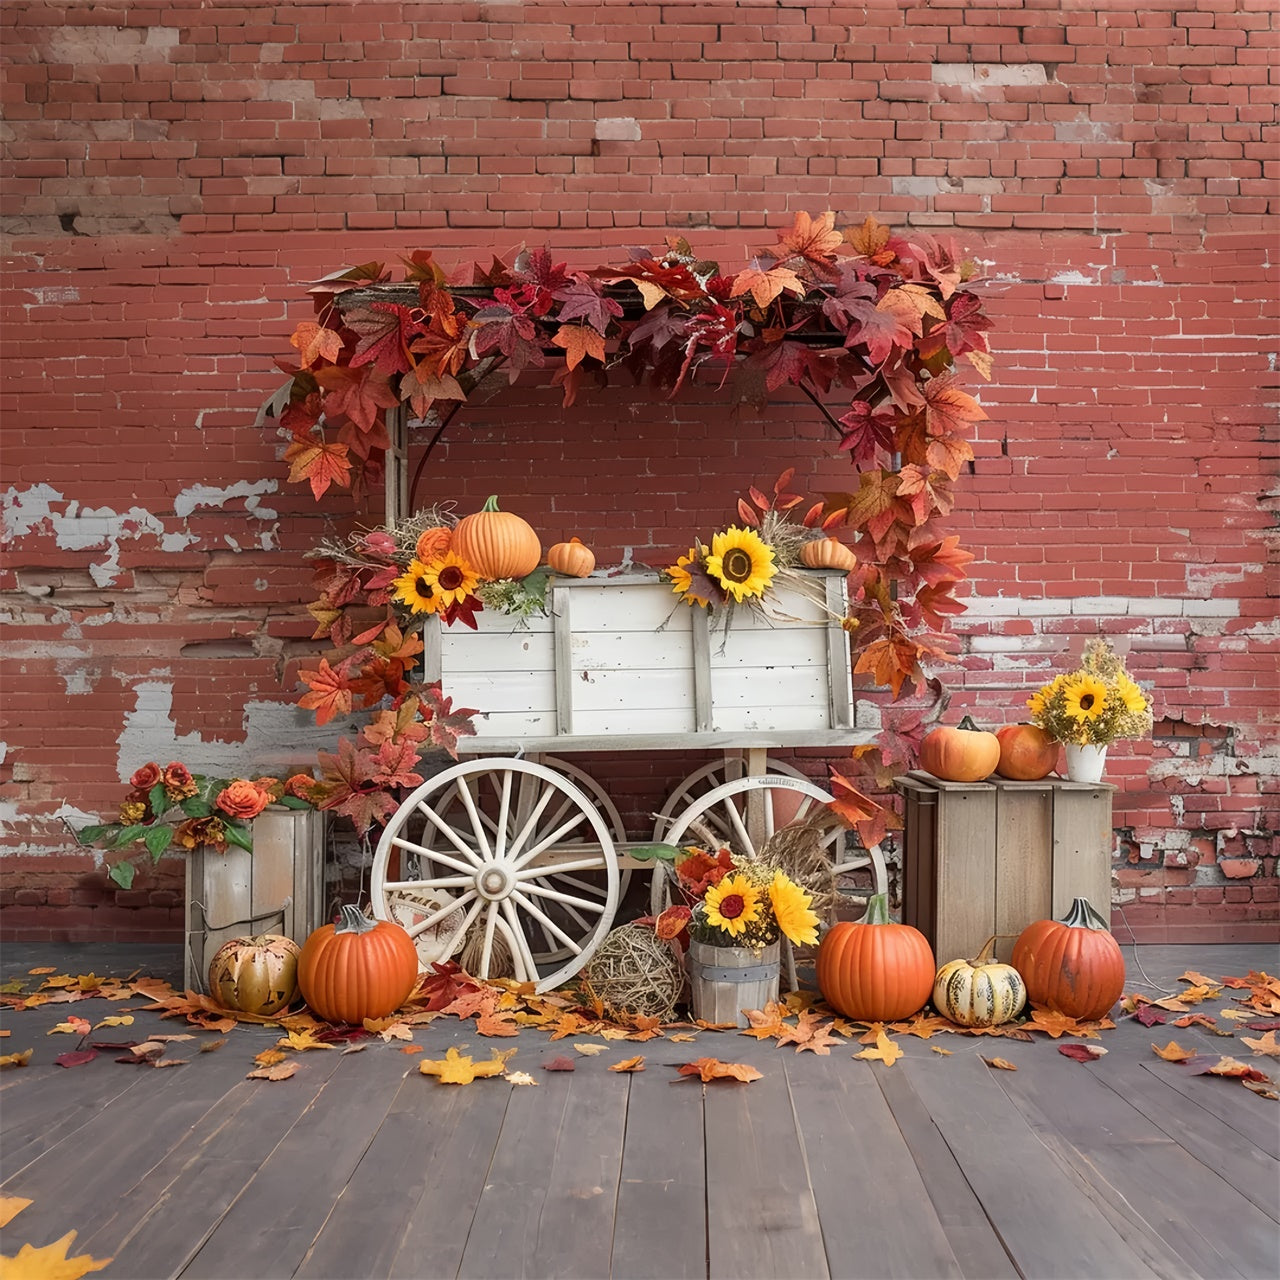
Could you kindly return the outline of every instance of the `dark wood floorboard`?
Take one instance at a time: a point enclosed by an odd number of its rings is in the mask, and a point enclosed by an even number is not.
[[[1054,1162],[1045,1159],[1045,1147],[1009,1103],[1000,1085],[990,1078],[992,1071],[979,1057],[959,1054],[930,1063],[914,1060],[898,1062],[926,1106],[1021,1274],[1029,1280],[1060,1280],[1065,1276],[1114,1276],[1135,1279],[1154,1274],[1073,1180]]]
[[[1153,1058],[1142,1062],[1144,1069],[1181,1094],[1202,1110],[1211,1114],[1273,1160],[1280,1159],[1280,1108],[1266,1108],[1263,1101],[1232,1080],[1191,1076],[1172,1063]],[[1239,1058],[1239,1052],[1225,1039],[1212,1049],[1212,1053],[1226,1053]],[[1219,1088],[1205,1089],[1204,1084],[1217,1084]],[[1274,1078],[1280,1074],[1273,1069],[1270,1073]]]
[[[825,1058],[807,1054],[786,1061],[794,1111],[802,1137],[811,1190],[816,1203],[831,1277],[852,1280],[874,1280],[878,1278],[961,1277],[963,1272],[927,1194],[911,1152],[872,1074],[890,1069],[865,1062],[849,1062],[850,1049],[841,1047]],[[910,1231],[902,1231],[898,1216],[902,1204],[917,1205]]]
[[[678,1078],[669,1066],[647,1066],[643,1072],[630,1074],[625,1134],[612,1253],[613,1280],[702,1280],[706,1275],[706,1180],[701,1089],[671,1082]]]

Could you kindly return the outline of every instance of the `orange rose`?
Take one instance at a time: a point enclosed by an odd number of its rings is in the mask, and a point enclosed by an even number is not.
[[[199,788],[186,767],[178,762],[171,762],[164,771],[163,782],[168,798],[175,803],[194,796]]]
[[[161,781],[162,775],[160,768],[156,763],[152,762],[144,765],[133,774],[130,780],[130,785],[137,790],[148,793],[157,783]]]
[[[174,829],[175,842],[188,850],[207,845],[219,852],[227,852],[226,826],[219,818],[211,816],[197,819],[189,819]]]
[[[433,526],[423,531],[417,540],[415,552],[416,558],[424,563],[441,558],[450,550],[452,541],[452,530],[446,526]]]
[[[217,807],[230,817],[245,820],[251,820],[260,814],[270,802],[270,795],[253,782],[246,779],[238,779],[233,781],[218,794],[215,802]]]

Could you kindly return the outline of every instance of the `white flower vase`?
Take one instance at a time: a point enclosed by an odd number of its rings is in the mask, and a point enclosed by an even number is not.
[[[1067,778],[1071,781],[1085,783],[1098,783],[1102,780],[1107,752],[1107,744],[1065,744]]]

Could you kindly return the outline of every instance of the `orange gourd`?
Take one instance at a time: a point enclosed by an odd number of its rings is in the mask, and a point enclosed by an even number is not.
[[[1079,1020],[1096,1020],[1107,1014],[1124,991],[1125,967],[1122,951],[1104,921],[1086,900],[1077,896],[1067,916],[1060,921],[1046,919],[1030,923],[1017,938],[1012,955],[1012,964],[1023,977],[1030,1001]]]
[[[1000,758],[1000,741],[994,733],[979,730],[970,717],[966,716],[957,727],[940,726],[930,731],[923,739],[920,749],[921,767],[942,780],[960,782],[976,782],[985,779],[995,770]]]
[[[483,578],[493,580],[524,577],[537,568],[541,560],[541,543],[532,526],[520,516],[498,509],[496,494],[488,498],[481,511],[463,517],[453,530],[452,549]]]
[[[267,1017],[287,1007],[297,995],[297,965],[300,948],[293,940],[283,935],[263,934],[232,939],[219,948],[211,960],[208,974],[210,995],[224,1008]]]
[[[874,895],[863,923],[843,922],[834,925],[821,940],[816,963],[817,982],[826,1001],[843,1016],[860,1021],[890,1021],[911,1016],[925,1004],[932,992],[935,973],[935,960],[928,940],[914,927],[889,921],[885,894]]]
[[[309,934],[298,961],[297,975],[299,988],[310,1009],[322,1020],[360,1025],[365,1018],[383,1018],[398,1009],[406,1000],[416,984],[419,958],[409,934],[399,925],[389,921],[368,919],[355,906],[343,905],[339,923],[322,926]]]
[[[1033,781],[1045,778],[1057,767],[1060,750],[1059,744],[1038,726],[1026,723],[1005,726],[995,733],[1001,747],[997,771],[1003,777],[1014,780]]]
[[[588,576],[595,567],[596,560],[593,552],[576,537],[571,537],[568,542],[561,542],[553,545],[548,552],[547,559],[551,568],[562,575],[580,578]]]
[[[802,547],[800,553],[801,562],[806,566],[812,568],[834,568],[850,572],[857,566],[857,557],[846,545],[834,537],[828,536],[806,542]]]
[[[453,531],[449,526],[437,525],[425,529],[418,537],[415,548],[415,558],[425,563],[443,557],[451,548]]]

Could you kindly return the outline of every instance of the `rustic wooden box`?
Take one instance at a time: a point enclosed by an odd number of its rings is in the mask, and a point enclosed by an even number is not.
[[[328,815],[316,810],[270,806],[253,821],[253,852],[231,846],[222,854],[209,847],[199,847],[186,855],[186,944],[184,950],[184,982],[187,989],[206,991],[209,961],[220,947],[235,936],[267,932],[282,933],[301,945],[312,930],[324,922],[324,856]]]
[[[1076,896],[1087,898],[1106,920],[1111,912],[1112,785],[1074,783],[1054,777],[1035,782],[1018,782],[995,778],[974,785],[944,781],[916,770],[894,782],[905,799],[903,919],[928,937],[939,965],[956,958],[972,958],[991,934],[1014,935],[997,939],[996,955],[1007,962],[1017,934],[1034,920],[1064,915]]]

